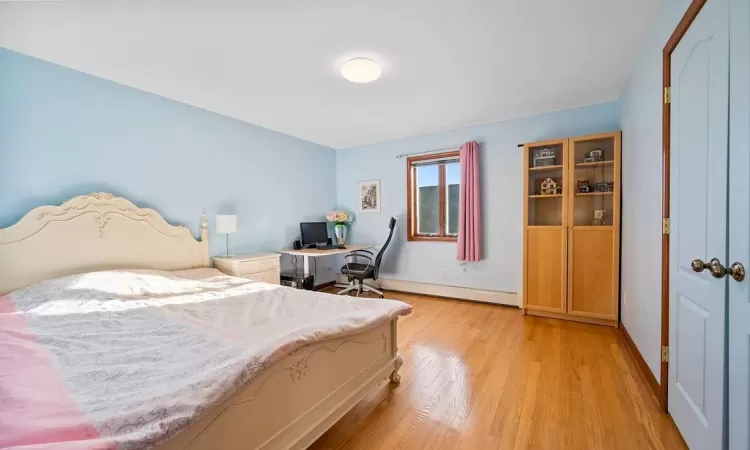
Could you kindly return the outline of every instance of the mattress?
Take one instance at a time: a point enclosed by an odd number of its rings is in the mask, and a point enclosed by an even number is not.
[[[411,311],[410,305],[397,301],[353,298],[299,290],[227,276],[212,268],[173,272],[130,270],[94,272],[46,281],[0,297],[0,448],[100,449],[153,447],[169,439],[226,399],[276,361],[306,345],[366,331]]]

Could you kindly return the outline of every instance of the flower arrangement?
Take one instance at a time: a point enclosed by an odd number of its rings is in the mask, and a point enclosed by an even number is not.
[[[327,213],[326,218],[328,222],[333,223],[337,225],[346,225],[354,221],[354,216],[350,213],[343,211],[331,211]]]

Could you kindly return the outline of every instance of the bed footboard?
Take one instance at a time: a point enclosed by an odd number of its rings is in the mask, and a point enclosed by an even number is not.
[[[304,347],[274,363],[259,376],[223,403],[159,448],[165,450],[188,449],[198,450],[231,449],[305,449],[311,444],[375,387],[388,378],[396,385],[400,380],[399,369],[403,363],[397,351],[397,318],[367,332],[335,339]]]

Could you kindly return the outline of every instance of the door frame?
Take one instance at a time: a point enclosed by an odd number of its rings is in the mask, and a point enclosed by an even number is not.
[[[671,58],[672,54],[708,0],[692,0],[689,6],[667,42],[663,50],[663,88],[661,93],[662,113],[662,220],[670,220],[670,126],[670,104],[667,100],[667,91],[671,86]],[[662,308],[661,323],[661,347],[658,354],[663,355],[662,349],[669,346],[669,266],[670,237],[669,230],[663,227],[662,238],[661,293],[661,304]],[[658,400],[663,411],[668,412],[669,363],[662,356]]]

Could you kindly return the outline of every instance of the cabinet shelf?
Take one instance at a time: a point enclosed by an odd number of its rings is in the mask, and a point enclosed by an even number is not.
[[[614,164],[614,161],[609,160],[609,161],[592,162],[586,163],[576,163],[575,166],[577,168],[600,167],[605,166],[610,166]]]
[[[562,170],[564,166],[562,165],[554,165],[552,166],[531,167],[530,166],[529,171],[536,172],[549,171]]]
[[[589,193],[575,193],[575,196],[603,196],[612,195],[615,193],[611,192],[591,192]]]
[[[559,198],[563,197],[563,194],[551,194],[547,195],[529,195],[529,198],[535,199],[548,198]]]

